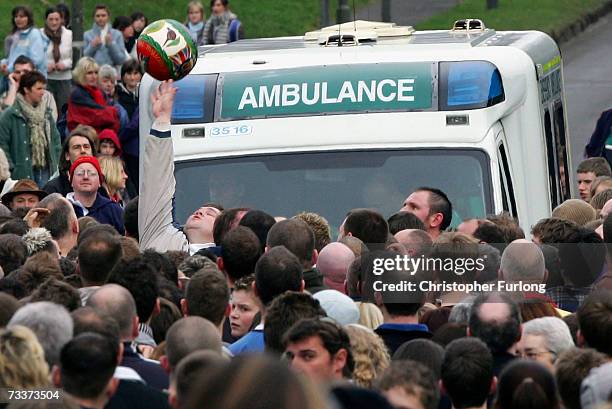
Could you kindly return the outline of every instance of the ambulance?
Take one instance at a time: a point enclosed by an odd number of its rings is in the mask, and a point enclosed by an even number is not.
[[[226,45],[200,47],[197,64],[188,76],[174,84],[178,89],[171,125],[174,153],[176,188],[174,205],[176,220],[183,223],[191,212],[206,202],[218,202],[227,207],[243,206],[265,210],[272,215],[289,217],[301,211],[313,211],[325,217],[335,229],[352,208],[375,208],[387,217],[401,209],[404,198],[421,185],[443,190],[453,203],[453,227],[465,219],[506,212],[517,218],[526,232],[540,219],[549,217],[553,208],[571,196],[571,168],[564,94],[562,61],[559,48],[551,36],[537,31],[495,31],[476,19],[459,20],[447,30],[419,31],[389,23],[355,21],[292,37],[244,40]],[[142,145],[153,121],[149,95],[160,83],[145,74],[140,89],[140,132]]]

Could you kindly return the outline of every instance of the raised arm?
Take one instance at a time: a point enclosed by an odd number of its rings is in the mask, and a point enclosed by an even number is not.
[[[159,251],[178,250],[188,250],[188,241],[184,234],[173,225],[173,200],[175,189],[173,150],[170,128],[170,121],[176,90],[172,85],[172,81],[161,83],[161,87],[153,92],[151,98],[152,110],[155,120],[149,135],[146,137],[144,153],[142,154],[143,168],[139,199],[138,221],[141,250],[153,248]]]

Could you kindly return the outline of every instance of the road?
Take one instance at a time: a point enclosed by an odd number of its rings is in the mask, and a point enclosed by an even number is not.
[[[575,38],[561,45],[564,68],[564,74],[569,132],[571,143],[573,168],[575,169],[582,158],[584,147],[588,141],[601,112],[612,106],[612,14],[609,14]]]

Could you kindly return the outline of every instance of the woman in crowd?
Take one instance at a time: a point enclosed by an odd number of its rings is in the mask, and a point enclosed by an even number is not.
[[[23,55],[29,58],[34,62],[35,68],[46,76],[47,72],[46,49],[46,41],[40,30],[35,28],[32,10],[26,6],[15,6],[12,11],[12,29],[11,34],[5,39],[5,50],[8,50],[8,58],[4,59],[0,62],[0,73],[7,75],[13,71],[14,60]]]
[[[119,31],[112,28],[109,23],[110,17],[110,11],[107,6],[100,4],[95,7],[94,16],[94,23],[91,30],[86,31],[84,35],[84,42],[83,55],[94,58],[99,65],[109,64],[117,67],[124,63],[127,58],[122,34]]]
[[[48,386],[48,380],[49,372],[48,365],[45,359],[43,348],[32,331],[25,327],[17,325],[9,329],[5,329],[0,332],[0,377],[3,387],[14,389],[37,388]]]
[[[383,340],[372,330],[364,326],[357,324],[350,324],[344,327],[350,338],[351,345],[355,366],[353,373],[353,380],[359,386],[366,388],[372,388],[375,379],[383,373],[390,363],[390,357]]]
[[[62,19],[62,23],[61,24],[65,27],[70,30],[72,29],[71,24],[70,8],[64,3],[58,3],[56,7],[57,9],[60,13]]]
[[[494,408],[497,409],[559,409],[560,405],[557,394],[555,380],[551,372],[541,364],[537,362],[526,360],[517,360],[509,365],[501,372],[497,390],[497,396]]]
[[[143,12],[138,11],[133,13],[132,13],[130,17],[132,22],[133,34],[126,44],[126,48],[132,59],[137,59],[137,50],[136,43],[137,45],[137,40],[141,33],[148,24],[148,20]]]
[[[72,32],[62,25],[62,19],[60,11],[54,7],[46,9],[45,16],[45,25],[43,29],[43,33],[49,41],[47,48],[47,67],[48,77],[47,88],[54,96],[58,112],[61,112],[61,108],[68,102],[70,91],[72,76]]]
[[[90,57],[84,57],[79,60],[73,74],[73,78],[75,85],[69,100],[67,119],[69,131],[73,130],[77,125],[82,124],[92,126],[98,132],[104,129],[112,129],[118,133],[120,124],[118,109],[113,106],[108,104],[101,89],[98,87],[98,74],[99,70],[98,65],[94,59]]]
[[[193,40],[198,46],[204,44],[205,39],[203,33],[204,33],[205,19],[205,11],[203,6],[200,1],[195,0],[188,3],[188,12],[186,25]]]
[[[138,91],[139,84],[142,77],[142,69],[139,63],[135,60],[129,60],[121,67],[121,82],[116,88],[116,92],[119,105],[126,109],[128,119],[128,123],[124,126],[122,125],[119,135],[123,150],[123,157],[125,161],[127,172],[133,185],[138,187],[139,181],[139,112],[138,106],[139,102]]]
[[[124,169],[123,161],[117,156],[101,155],[98,158],[104,177],[104,182],[103,186],[106,190],[110,199],[122,207],[129,199],[126,189],[126,182],[128,177]]]
[[[126,16],[117,16],[113,22],[113,29],[117,30],[122,33],[124,43],[127,61],[132,58],[131,53],[133,47],[135,43],[130,43],[134,35],[134,31],[131,18]]]
[[[241,25],[232,26],[233,22],[239,23],[236,15],[229,10],[229,0],[211,0],[211,7],[212,15],[207,21],[204,28],[205,44],[225,44],[240,38],[244,38],[243,30]],[[235,30],[236,32],[232,35],[236,38],[231,38],[232,36],[229,32]]]

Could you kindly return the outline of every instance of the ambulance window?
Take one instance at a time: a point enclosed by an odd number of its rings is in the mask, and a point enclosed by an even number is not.
[[[501,185],[502,189],[502,207],[504,212],[508,212],[510,211],[508,203],[507,194],[507,189],[506,182],[503,176],[503,169],[500,161],[499,169]]]
[[[510,169],[506,152],[505,147],[502,142],[499,147],[500,160],[503,171],[503,177],[506,183],[505,188],[507,195],[510,201],[510,206],[509,211],[512,216],[517,216],[516,202],[515,197]],[[507,203],[503,206],[505,211],[507,207]],[[501,186],[504,186],[503,182]],[[507,201],[507,199],[503,200]]]
[[[564,201],[570,198],[570,185],[568,165],[567,144],[564,117],[564,109],[560,100],[555,104],[554,111],[554,119],[555,145],[557,156],[557,169],[556,169],[559,182],[559,186],[560,202]]]
[[[560,204],[557,174],[557,156],[555,150],[555,146],[552,131],[550,113],[548,109],[545,109],[544,122],[546,145],[547,154],[548,172],[549,185],[551,197],[551,202],[553,208]]]
[[[454,110],[477,109],[485,108],[499,103],[504,100],[504,91],[501,76],[496,66],[489,62],[483,61],[460,61],[458,62],[440,62],[439,66],[440,74],[440,110]]]
[[[174,84],[177,89],[177,93],[172,114],[172,124],[178,124],[201,123],[208,123],[213,122],[217,75],[211,74],[209,75],[196,75],[188,76]]]

